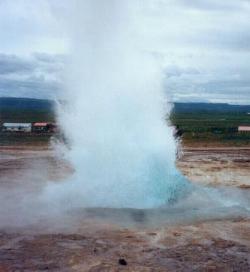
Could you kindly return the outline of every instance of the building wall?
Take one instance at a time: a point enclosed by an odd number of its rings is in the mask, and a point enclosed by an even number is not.
[[[19,126],[13,127],[3,126],[2,131],[9,132],[31,132],[31,126],[29,127],[23,127]]]
[[[250,126],[239,126],[238,129],[239,132],[249,132],[250,134]]]

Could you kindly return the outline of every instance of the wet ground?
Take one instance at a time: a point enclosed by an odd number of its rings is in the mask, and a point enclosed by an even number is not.
[[[0,251],[1,271],[250,271],[250,249],[249,240],[250,236],[249,221],[239,220],[237,221],[213,222],[144,231],[139,231],[124,229],[118,230],[111,227],[97,231],[78,231],[78,233],[25,234],[15,233],[2,233]]]
[[[49,179],[58,184],[73,171],[60,154],[56,157],[52,150],[31,147],[23,149],[4,147],[0,151],[0,271],[158,271],[250,271],[250,218],[247,207],[232,207],[214,210],[213,203],[202,202],[203,209],[196,209],[188,204],[175,208],[174,212],[164,209],[156,212],[152,211],[129,210],[123,211],[108,209],[102,209],[76,210],[72,213],[64,214],[52,213],[49,218],[43,217],[43,212],[49,212],[53,207],[47,207],[41,212],[34,213],[36,198],[46,185]],[[195,184],[203,184],[213,187],[225,186],[229,188],[232,198],[249,198],[250,172],[250,149],[223,149],[219,148],[201,149],[185,149],[183,155],[178,162],[178,166],[189,179]],[[26,201],[33,198],[33,202]],[[209,211],[206,216],[204,211]]]
[[[217,147],[211,148],[192,148],[184,149],[177,163],[178,166],[185,175],[192,181],[203,185],[216,186],[226,186],[244,188],[250,188],[250,147],[241,148],[237,147],[233,147],[221,148]]]

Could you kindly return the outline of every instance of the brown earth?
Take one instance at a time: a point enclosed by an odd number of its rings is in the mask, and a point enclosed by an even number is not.
[[[250,147],[238,148],[240,147],[230,147],[224,148],[220,147],[200,148],[189,148],[184,148],[180,155],[180,159],[178,160],[177,165],[183,173],[185,175],[193,182],[211,186],[232,186],[242,188],[250,188]]]
[[[38,194],[46,184],[48,179],[58,183],[73,171],[61,155],[55,156],[54,151],[41,147],[37,148],[29,146],[29,148],[5,147],[0,150],[0,244],[0,271],[129,271],[160,271],[250,271],[250,216],[235,215],[230,218],[197,219],[192,222],[185,222],[181,220],[177,223],[148,226],[139,220],[139,224],[125,226],[118,222],[81,216],[81,212],[58,218],[43,219],[25,224],[19,224],[25,216],[24,214],[15,214],[16,206],[22,205],[23,198]],[[250,184],[250,148],[193,148],[183,149],[183,154],[176,164],[185,175],[196,184],[204,184],[210,186],[222,186],[242,188],[247,195]],[[5,221],[11,217],[9,225]]]

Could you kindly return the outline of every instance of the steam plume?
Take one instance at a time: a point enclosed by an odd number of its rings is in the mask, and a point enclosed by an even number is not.
[[[150,39],[145,35],[146,25],[141,24],[146,21],[145,13],[150,6],[149,1],[86,0],[84,1],[75,1],[74,12],[74,21],[71,27],[72,54],[69,66],[66,97],[68,101],[68,108],[59,113],[61,124],[69,140],[71,147],[69,157],[76,171],[72,178],[62,189],[73,204],[85,206],[112,207],[129,207],[144,208],[158,206],[166,203],[176,197],[176,193],[185,185],[184,179],[175,168],[175,160],[176,145],[172,135],[172,130],[167,127],[165,119],[166,109],[170,110],[162,94],[162,75],[158,65],[146,45]],[[74,200],[70,199],[70,195],[74,196]]]

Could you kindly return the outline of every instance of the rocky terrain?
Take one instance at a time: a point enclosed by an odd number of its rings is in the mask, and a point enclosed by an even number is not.
[[[42,216],[42,212],[38,211],[34,213],[36,202],[30,202],[27,209],[27,199],[36,199],[48,181],[58,183],[74,171],[60,155],[55,155],[53,151],[42,147],[36,148],[31,146],[24,148],[1,147],[0,155],[0,271],[142,271],[250,271],[250,217],[246,209],[242,213],[232,209],[228,216],[221,216],[207,217],[195,211],[196,216],[183,220],[184,214],[180,214],[177,220],[167,221],[172,216],[165,210],[158,211],[158,217],[167,219],[157,221],[152,216],[149,224],[147,219],[151,217],[142,211],[85,211],[79,210],[69,214],[53,214],[48,218]],[[180,170],[195,184],[200,184],[215,187],[235,188],[249,197],[250,175],[250,149],[246,148],[239,149],[235,148],[190,148],[185,150],[177,163]],[[48,211],[53,207],[44,207]],[[188,212],[187,208],[184,213]]]
[[[169,227],[160,229],[147,230],[117,229],[112,227],[96,231],[92,230],[84,231],[79,230],[75,233],[26,234],[1,232],[0,253],[1,271],[250,271],[250,239],[249,220],[240,219],[233,221],[200,223],[194,225]]]

